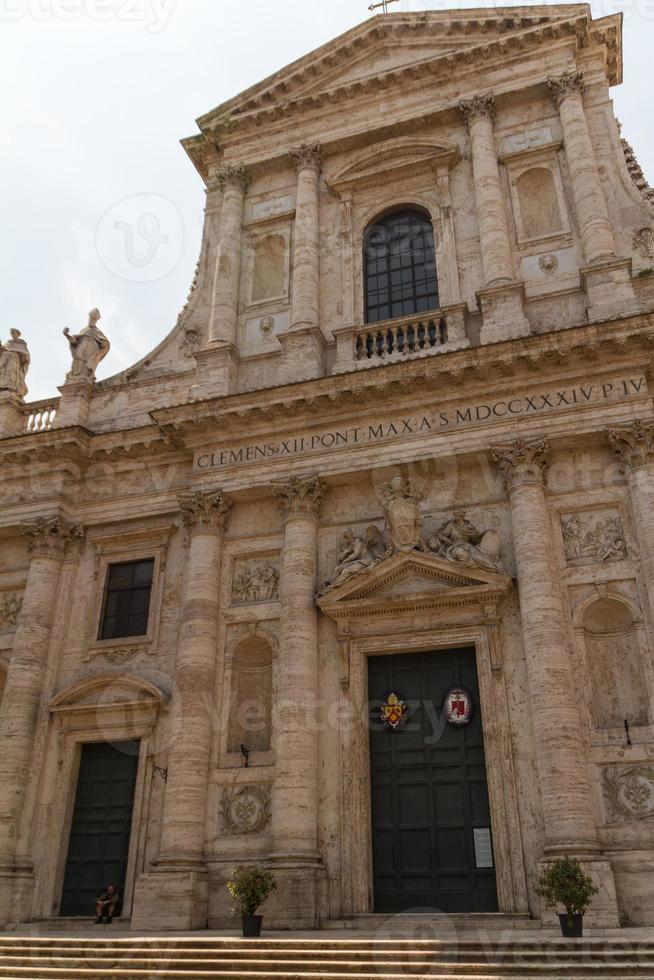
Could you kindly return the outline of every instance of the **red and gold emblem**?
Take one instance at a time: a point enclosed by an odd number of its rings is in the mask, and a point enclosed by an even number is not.
[[[445,718],[449,724],[456,726],[465,726],[471,723],[474,709],[474,702],[472,696],[468,690],[462,687],[454,687],[449,690],[445,696],[444,705]]]
[[[407,709],[407,705],[399,696],[394,693],[390,693],[385,703],[382,705],[381,714],[382,721],[392,729],[395,730],[405,719]]]

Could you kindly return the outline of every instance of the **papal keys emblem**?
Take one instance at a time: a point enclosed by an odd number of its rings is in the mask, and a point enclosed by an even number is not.
[[[406,703],[394,693],[390,693],[386,701],[382,706],[381,711],[381,719],[390,729],[395,730],[405,720],[407,709]]]
[[[472,696],[468,690],[462,687],[453,687],[446,693],[444,701],[444,710],[446,721],[453,726],[467,726],[472,720],[474,709],[474,702]]]

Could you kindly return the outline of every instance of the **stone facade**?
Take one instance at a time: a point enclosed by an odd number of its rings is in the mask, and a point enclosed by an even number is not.
[[[651,395],[654,343],[654,213],[645,179],[625,154],[608,93],[622,78],[620,17],[593,19],[586,5],[377,16],[203,117],[185,147],[207,188],[206,222],[192,294],[171,334],[145,360],[107,381],[94,378],[109,343],[93,310],[86,330],[69,337],[73,362],[57,400],[24,402],[28,351],[19,335],[0,350],[0,482],[0,923],[50,918],[59,912],[81,746],[91,741],[140,741],[124,898],[134,928],[196,928],[227,925],[230,903],[223,884],[235,863],[259,860],[273,869],[280,888],[265,908],[271,924],[303,928],[372,912],[370,768],[366,719],[367,661],[371,656],[474,647],[477,659],[499,911],[542,919],[535,887],[539,867],[556,855],[576,855],[602,885],[589,921],[605,927],[654,923],[654,412]],[[379,216],[407,206],[429,216],[434,233],[439,309],[366,323],[363,237]],[[148,624],[142,636],[101,638],[108,569],[118,563],[153,561]]]

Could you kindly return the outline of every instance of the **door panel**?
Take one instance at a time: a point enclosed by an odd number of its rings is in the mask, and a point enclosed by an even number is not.
[[[477,866],[482,850],[475,850],[475,830],[489,832],[490,817],[477,672],[474,648],[428,653],[373,657],[369,661],[369,698],[372,708],[370,737],[375,911],[388,913],[429,908],[450,912],[497,911],[495,868]],[[454,685],[463,685],[472,693],[477,708],[468,727],[454,727],[441,718],[445,693]],[[379,723],[380,709],[391,691],[401,697],[409,707],[407,722],[393,731]]]
[[[122,896],[127,865],[139,747],[138,740],[119,743],[98,743],[82,745],[82,750],[67,859],[60,916],[89,916],[93,914],[95,900],[105,886],[111,883],[117,885]]]

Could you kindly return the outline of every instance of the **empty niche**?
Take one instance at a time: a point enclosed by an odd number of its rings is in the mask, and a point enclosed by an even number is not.
[[[646,687],[641,666],[640,647],[636,621],[631,610],[626,604],[611,598],[602,598],[592,603],[584,612],[582,622],[587,662],[591,680],[594,720],[599,729],[619,728],[628,720],[630,725],[644,725],[648,723]]]
[[[254,303],[284,296],[286,291],[286,240],[284,236],[276,234],[257,240],[252,247],[254,252],[250,301]]]
[[[233,657],[231,676],[227,752],[240,753],[243,745],[250,751],[269,751],[271,746],[272,676],[273,651],[266,638],[254,635],[246,638],[239,643]]]
[[[562,230],[562,219],[554,177],[551,171],[542,166],[525,171],[517,180],[517,189],[522,225],[523,237],[528,239],[553,234]]]

